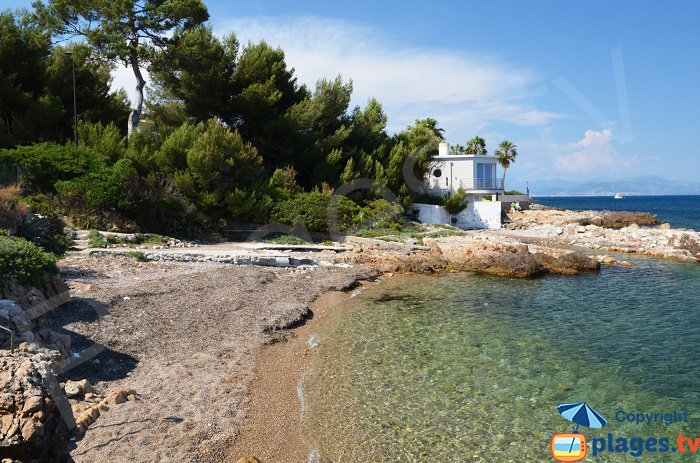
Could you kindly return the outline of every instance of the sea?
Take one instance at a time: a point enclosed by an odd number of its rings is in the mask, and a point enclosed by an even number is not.
[[[642,211],[656,214],[660,222],[669,222],[675,228],[689,228],[700,231],[700,195],[687,195],[685,196],[627,196],[620,199],[615,199],[611,196],[538,197],[534,196],[534,201],[547,206],[575,210],[607,210]]]
[[[651,462],[700,461],[700,454],[672,452],[679,436],[700,436],[700,265],[646,257],[624,255],[632,267],[604,266],[600,272],[571,276],[552,275],[528,280],[466,274],[397,276],[367,287],[333,311],[332,317],[318,325],[318,347],[311,349],[302,391],[305,400],[304,435],[316,461],[349,462],[554,462],[549,442],[554,434],[572,432],[574,425],[556,411],[559,404],[585,402],[608,421],[602,429],[582,427],[578,430],[587,438],[588,461],[615,462]],[[697,209],[698,197],[632,197],[619,200],[592,198],[543,198],[541,202],[565,208],[649,210],[673,225],[698,228],[698,217],[686,212]],[[639,415],[683,417],[668,424],[659,418],[646,425],[635,421]],[[659,441],[668,438],[668,452],[660,452]]]

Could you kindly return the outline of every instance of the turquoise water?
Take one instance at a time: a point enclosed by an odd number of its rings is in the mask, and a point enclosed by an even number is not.
[[[600,273],[569,277],[553,276],[529,280],[458,274],[441,277],[414,276],[398,277],[366,290],[335,312],[340,314],[319,331],[320,346],[313,350],[305,383],[307,409],[305,423],[308,440],[330,462],[535,462],[552,461],[549,444],[552,433],[570,431],[569,423],[556,412],[557,403],[586,401],[610,421],[603,430],[583,430],[589,440],[612,433],[616,437],[671,437],[673,445],[678,434],[700,436],[700,265],[648,259],[634,259],[635,267],[604,267]],[[616,422],[616,411],[656,413],[688,411],[689,423],[641,425]],[[700,461],[695,455],[645,453],[637,459],[626,453],[604,453],[588,461],[615,462]]]
[[[611,196],[603,197],[539,197],[534,200],[544,205],[560,208],[575,210],[617,210],[649,212],[657,215],[659,222],[670,222],[674,228],[691,228],[700,231],[700,196],[696,195],[679,196],[629,196],[622,199],[615,199]]]

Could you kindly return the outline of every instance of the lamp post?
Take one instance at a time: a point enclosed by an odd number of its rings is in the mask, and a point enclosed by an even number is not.
[[[78,129],[77,106],[77,96],[76,77],[75,62],[75,58],[72,52],[66,52],[65,54],[72,59],[72,71],[73,93],[73,102],[74,124],[74,142],[77,147],[78,144]]]

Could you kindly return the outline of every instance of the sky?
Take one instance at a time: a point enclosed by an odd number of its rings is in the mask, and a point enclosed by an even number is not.
[[[264,40],[285,50],[288,65],[294,68],[299,81],[313,87],[317,79],[341,76],[354,82],[353,105],[364,106],[371,96],[379,100],[388,114],[388,132],[398,132],[419,118],[434,117],[444,129],[449,144],[464,143],[477,134],[485,138],[491,153],[502,139],[514,141],[520,154],[508,173],[509,178],[524,180],[616,178],[649,175],[680,180],[697,180],[700,167],[698,128],[700,105],[700,37],[695,26],[700,13],[700,1],[552,1],[444,1],[437,4],[414,0],[333,2],[310,0],[241,1],[205,0],[210,12],[210,24],[218,35],[235,33],[242,44]],[[117,69],[113,87],[134,87],[128,69]],[[29,0],[0,0],[2,8],[29,6]]]

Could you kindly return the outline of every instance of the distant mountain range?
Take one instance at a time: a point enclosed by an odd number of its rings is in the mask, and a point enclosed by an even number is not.
[[[611,196],[618,192],[625,196],[658,195],[687,195],[700,194],[700,182],[688,181],[669,180],[656,176],[642,176],[636,177],[615,179],[603,178],[579,182],[558,179],[537,181],[529,181],[530,193],[535,196]],[[506,179],[506,188],[519,190],[525,192],[527,187],[526,181],[510,180]]]

